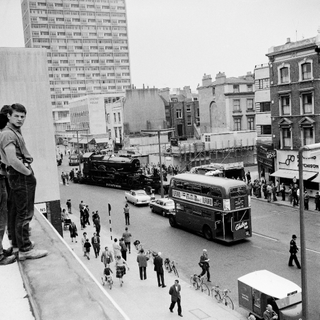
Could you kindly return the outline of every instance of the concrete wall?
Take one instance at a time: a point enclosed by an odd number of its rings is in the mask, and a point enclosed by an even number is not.
[[[30,153],[34,157],[33,167],[37,181],[36,197],[35,199],[36,203],[46,202],[46,213],[52,219],[51,221],[58,231],[61,232],[60,209],[60,199],[58,173],[56,161],[54,134],[50,95],[46,49],[0,48],[0,107],[6,104],[21,103],[27,108],[27,115],[25,123],[22,129],[23,135]]]
[[[139,132],[143,129],[163,129],[165,125],[165,106],[162,98],[160,98],[158,89],[134,89],[126,91],[126,100],[124,104],[124,118],[125,128],[126,134],[131,133],[135,133]],[[147,122],[149,123],[149,127],[147,127]]]

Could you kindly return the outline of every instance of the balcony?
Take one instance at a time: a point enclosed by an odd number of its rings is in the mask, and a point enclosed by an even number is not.
[[[233,112],[233,114],[242,114],[242,110],[240,109],[234,109]]]

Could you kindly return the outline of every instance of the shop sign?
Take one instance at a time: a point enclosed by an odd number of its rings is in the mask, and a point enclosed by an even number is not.
[[[299,155],[297,151],[279,151],[278,149],[277,153],[277,157],[278,169],[285,169],[298,170],[299,168]],[[303,171],[319,172],[319,156],[314,156],[310,157],[303,157]]]

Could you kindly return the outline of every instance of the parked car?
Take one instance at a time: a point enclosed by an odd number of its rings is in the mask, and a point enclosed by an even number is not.
[[[162,198],[150,203],[151,212],[163,214],[161,215],[166,216],[171,212],[174,211],[175,207],[174,202],[172,199],[168,198]]]
[[[79,165],[79,156],[76,154],[72,154],[71,156],[70,154],[69,161],[69,166],[74,166]]]
[[[125,198],[127,202],[131,202],[134,205],[140,205],[144,204],[148,205],[150,202],[151,197],[149,195],[148,196],[144,190],[132,190],[125,192]]]

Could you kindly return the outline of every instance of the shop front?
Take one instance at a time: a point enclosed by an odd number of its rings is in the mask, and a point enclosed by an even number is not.
[[[288,150],[277,150],[276,163],[276,171],[270,175],[278,179],[280,183],[284,183],[287,190],[291,183],[292,185],[295,180],[298,185],[299,181],[299,158],[298,151]],[[316,192],[319,191],[320,178],[319,175],[319,156],[313,156],[311,157],[303,157],[303,174],[304,186],[310,196],[314,197]]]
[[[258,169],[259,179],[264,178],[267,182],[271,180],[270,178],[271,174],[275,171],[274,162],[275,157],[276,159],[276,151],[274,150],[272,145],[268,144],[258,143],[257,146],[257,155]]]

